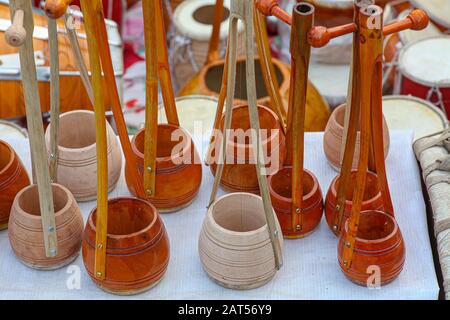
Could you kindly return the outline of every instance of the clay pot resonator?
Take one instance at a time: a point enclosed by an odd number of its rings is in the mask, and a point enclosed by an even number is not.
[[[77,201],[90,201],[96,199],[97,195],[97,162],[95,128],[95,116],[93,111],[77,110],[69,112],[60,115],[60,124],[58,138],[57,182],[68,188],[73,194]],[[107,140],[108,166],[108,188],[111,192],[115,187],[120,177],[122,166],[122,156],[117,137],[114,132],[111,126],[107,123]],[[50,156],[50,131],[51,123],[45,132],[45,140],[47,149]]]

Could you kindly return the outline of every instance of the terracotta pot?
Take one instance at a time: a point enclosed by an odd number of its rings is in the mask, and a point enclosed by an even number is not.
[[[323,145],[325,154],[330,164],[336,171],[340,171],[341,165],[341,148],[344,129],[345,113],[345,103],[335,109],[329,119],[324,135]],[[390,144],[390,139],[389,130],[386,122],[383,116],[384,126],[384,139],[385,159],[388,156]],[[358,130],[352,168],[357,170],[359,155],[360,134]]]
[[[43,235],[42,223],[40,215],[39,200],[37,185],[31,185],[21,190],[17,195],[12,206],[9,224],[9,238],[12,249],[20,261],[31,268],[43,270],[51,270],[60,268],[70,263],[78,256],[81,245],[84,224],[81,212],[73,196],[68,189],[61,185],[57,184],[52,184],[53,198],[55,212],[58,247],[58,253],[56,257],[48,258],[45,254]]]
[[[221,286],[234,289],[250,289],[262,286],[271,280],[276,272],[274,253],[272,245],[269,237],[269,233],[265,218],[262,199],[258,196],[246,193],[234,193],[219,198],[208,210],[199,238],[199,254],[204,269],[211,278]],[[282,243],[281,231],[278,224],[280,242]]]
[[[198,94],[202,95],[219,97],[225,61],[219,60],[203,67],[197,75],[179,92],[179,96],[192,95]],[[307,107],[305,123],[305,131],[323,131],[329,118],[330,112],[329,106],[312,83],[308,82],[308,86]],[[239,105],[247,104],[246,83],[245,58],[243,57],[237,60],[236,79],[236,86],[234,104]],[[288,66],[276,59],[272,59],[275,69],[276,76],[279,82],[280,88],[280,93],[284,101],[284,105],[287,106],[288,102],[290,82],[290,70]],[[271,106],[270,98],[264,84],[264,80],[256,82],[257,91],[258,105]],[[256,79],[262,79],[262,72],[260,63],[258,58],[255,58],[255,65]]]
[[[247,192],[259,194],[259,187],[253,153],[253,148],[250,137],[251,133],[248,109],[248,105],[239,105],[232,108],[232,120],[231,129],[238,135],[239,131],[247,133],[245,140],[230,136],[228,141],[226,158],[221,181],[221,186],[228,191],[233,192]],[[267,130],[267,137],[262,131],[262,142],[263,148],[268,165],[273,167],[273,172],[278,171],[284,161],[285,153],[285,137],[278,119],[275,113],[266,107],[259,105],[258,108],[260,128]],[[213,161],[210,166],[213,175],[215,175],[218,157],[218,149],[213,149]],[[221,145],[222,137],[216,140],[216,147]],[[223,133],[224,119],[223,115],[220,128]]]
[[[198,192],[201,184],[202,176],[202,167],[200,158],[191,138],[185,130],[177,126],[166,124],[160,124],[158,127],[158,132],[157,155],[156,191],[154,196],[150,196],[146,199],[150,202],[161,212],[171,212],[179,210],[191,204]],[[138,168],[143,176],[145,133],[143,128],[132,138],[132,148],[138,159]],[[128,187],[131,193],[136,196],[135,186],[131,184],[128,170],[125,170],[125,175]],[[177,154],[171,155],[175,147],[182,150]],[[171,141],[173,133],[177,133],[175,141]]]
[[[356,239],[352,261],[349,269],[346,268],[342,259],[342,254],[348,230],[348,225],[346,224],[339,242],[338,248],[339,264],[345,275],[353,282],[359,285],[366,286],[370,282],[373,286],[372,280],[374,272],[379,268],[381,278],[379,285],[385,285],[393,281],[402,271],[405,259],[405,247],[401,232],[398,225],[393,217],[383,212],[371,210],[361,212],[358,234]]]
[[[268,180],[269,184],[269,189],[273,206],[281,226],[283,234],[285,238],[302,238],[307,236],[313,232],[320,223],[323,213],[323,196],[317,179],[309,170],[304,170],[303,181],[304,192],[302,205],[303,207],[302,214],[302,227],[300,231],[292,228],[291,208],[292,204],[292,188],[291,181],[292,167],[285,167],[274,175],[270,176]]]
[[[166,271],[169,261],[169,240],[163,223],[155,207],[146,201],[132,198],[118,198],[108,201],[108,227],[106,257],[106,280],[98,281],[94,274],[96,226],[96,208],[91,212],[86,225],[83,241],[82,249],[84,265],[89,275],[96,284],[105,291],[116,294],[125,295],[137,294],[147,290],[159,283]]]
[[[15,197],[18,192],[30,184],[30,181],[27,173],[20,159],[11,146],[0,139],[0,230],[6,229],[8,226],[8,222],[12,205]]]
[[[93,111],[77,110],[69,112],[60,115],[60,127],[58,135],[58,155],[57,182],[68,188],[73,194],[77,201],[90,201],[96,199],[97,195],[97,161],[96,148],[95,125],[95,116]],[[120,177],[122,165],[122,156],[117,137],[109,124],[107,122],[107,138],[108,166],[109,192],[114,189]],[[50,156],[50,124],[45,133],[46,146]]]
[[[377,177],[374,173],[368,172],[366,178],[366,188],[362,205],[362,211],[373,210],[383,210],[384,206],[382,196],[379,190]],[[332,182],[328,191],[325,204],[325,217],[330,230],[338,236],[333,224],[334,219],[334,215],[336,212],[336,204],[337,192],[340,176],[337,176]],[[343,221],[341,222],[344,223],[350,216],[352,208],[353,193],[355,188],[357,171],[353,171],[351,174],[351,178],[347,190]]]

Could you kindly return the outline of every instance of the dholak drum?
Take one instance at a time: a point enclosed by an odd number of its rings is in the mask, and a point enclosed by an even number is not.
[[[446,0],[410,0],[412,5],[427,12],[431,19],[441,30],[445,32],[450,30],[450,1]]]
[[[22,92],[22,88],[18,49],[7,45],[4,38],[4,34],[11,24],[9,2],[5,0],[0,0],[0,118],[9,118],[25,116],[25,106]],[[91,103],[82,82],[67,34],[66,34],[63,19],[58,19],[58,36],[60,71],[60,92],[61,112],[90,108]],[[42,10],[34,10],[33,15],[35,26],[33,36],[33,44],[35,53],[43,63],[37,63],[37,74],[42,111],[50,111],[50,83],[49,52],[47,22],[47,17]],[[117,81],[120,93],[122,88],[123,62],[123,50],[122,41],[118,30],[118,26],[114,21],[106,20],[107,32]],[[88,50],[84,27],[81,23],[77,32],[79,44],[85,61],[89,68]],[[79,11],[71,10],[76,21],[82,20],[82,15]],[[109,96],[105,95],[106,103],[109,107]]]
[[[0,139],[13,138],[27,138],[28,136],[26,130],[21,128],[17,125],[11,122],[4,120],[0,120]]]
[[[423,39],[434,37],[441,35],[440,31],[434,24],[430,23],[427,28],[419,32],[408,29],[399,33],[393,34],[389,36],[385,40],[384,48],[385,60],[385,76],[384,74],[385,83],[392,87],[394,86],[395,77],[397,70],[398,59],[402,48],[413,42]],[[401,20],[407,17],[411,10],[406,10],[398,14],[397,21]]]
[[[412,95],[430,101],[441,109],[447,117],[450,113],[450,36],[441,36],[432,38],[424,39],[411,43],[402,50],[399,59],[399,70],[401,87],[400,92],[404,95]]]
[[[423,137],[443,130],[448,127],[448,122],[442,111],[428,101],[414,97],[408,96],[385,96],[383,99],[383,112],[387,123],[390,130],[395,129],[399,130],[408,129],[412,129],[414,132],[414,141],[415,141]]]
[[[176,9],[173,18],[173,24],[175,28],[175,36],[172,43],[174,62],[174,76],[176,84],[178,88],[183,88],[188,81],[196,74],[205,63],[207,56],[212,31],[212,27],[216,0],[191,0],[182,2]],[[225,49],[228,32],[230,1],[224,0],[224,6],[223,21],[221,27],[220,37],[221,41],[221,52]],[[240,22],[239,27],[238,56],[244,54],[243,26]]]
[[[213,128],[213,124],[217,107],[218,99],[214,97],[201,95],[191,95],[176,98],[176,103],[180,124],[180,126],[188,131],[192,137],[202,135],[209,137],[211,134]],[[159,123],[166,123],[167,119],[162,104],[158,109],[162,111],[159,114]]]

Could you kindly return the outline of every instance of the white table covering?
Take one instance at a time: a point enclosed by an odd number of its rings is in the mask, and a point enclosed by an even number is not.
[[[377,290],[371,290],[355,285],[345,278],[337,264],[337,240],[328,229],[324,218],[315,233],[305,239],[285,241],[284,266],[270,283],[263,287],[248,291],[236,291],[222,288],[210,280],[202,268],[198,255],[197,247],[198,237],[205,213],[213,178],[208,168],[204,167],[203,183],[198,197],[192,205],[180,212],[162,216],[171,241],[171,258],[167,274],[160,284],[149,292],[130,298],[137,299],[399,299],[437,299],[439,290],[434,267],[428,233],[425,208],[418,168],[411,146],[412,132],[392,132],[391,149],[387,162],[389,180],[397,218],[405,239],[407,254],[405,267],[399,278],[387,286]],[[104,292],[95,286],[85,271],[81,256],[71,265],[55,271],[38,271],[27,268],[16,259],[9,244],[7,230],[0,233],[0,299],[114,299],[121,298]],[[306,167],[317,175],[324,195],[336,173],[327,163],[323,150],[321,133],[306,134]],[[30,169],[28,141],[23,139],[0,137],[9,142],[18,153],[28,169]],[[119,186],[110,194],[110,198],[122,195],[129,195],[122,175]],[[95,202],[80,203],[85,221]],[[80,290],[73,286],[78,275],[80,280]]]

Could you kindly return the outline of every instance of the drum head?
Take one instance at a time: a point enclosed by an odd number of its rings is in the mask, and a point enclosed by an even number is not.
[[[436,107],[427,101],[418,98],[407,96],[387,96],[383,98],[383,113],[387,122],[389,129],[395,129],[399,130],[412,129],[414,132],[414,140],[416,140],[427,135],[441,131],[448,127],[448,123],[443,113]]]
[[[193,95],[176,98],[176,104],[181,127],[187,130],[192,136],[197,135],[203,135],[210,136],[212,131],[217,107],[218,99],[213,97],[198,95]],[[160,106],[160,110],[159,123],[166,123],[167,120],[163,106]]]
[[[429,38],[413,42],[406,46],[400,55],[399,63],[402,74],[419,83],[432,87],[437,85],[440,87],[450,87],[450,36],[442,36],[440,37]]]
[[[446,28],[450,29],[450,2],[447,0],[410,0],[413,6],[423,10],[427,12],[432,20],[438,24]]]
[[[0,120],[0,137],[1,139],[10,138],[19,138],[23,139],[27,138],[27,135],[26,130],[21,128],[15,124],[4,120]]]
[[[214,12],[216,1],[214,0],[192,0],[188,1],[184,1],[175,9],[173,21],[176,31],[180,34],[182,34],[191,39],[198,41],[209,41],[212,33],[212,25],[214,17]],[[230,0],[224,0],[224,8],[226,9],[223,17],[224,19],[221,25],[220,37],[223,41],[228,36],[229,28]],[[238,27],[240,33],[244,30],[242,22],[239,22]]]

